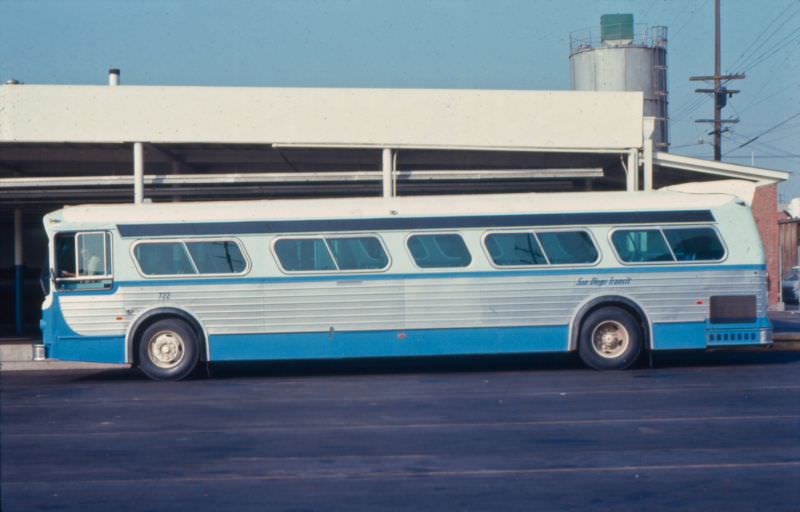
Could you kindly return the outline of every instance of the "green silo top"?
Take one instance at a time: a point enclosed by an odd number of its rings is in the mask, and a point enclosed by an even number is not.
[[[620,40],[633,40],[633,14],[608,14],[601,16],[601,41]]]

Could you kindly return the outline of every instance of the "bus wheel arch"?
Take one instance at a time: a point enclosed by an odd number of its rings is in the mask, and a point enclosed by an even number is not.
[[[152,379],[179,380],[191,374],[200,363],[208,360],[208,352],[206,335],[199,322],[193,315],[176,308],[158,308],[147,312],[139,317],[129,331],[127,348],[129,361],[141,369]],[[170,353],[176,350],[181,353],[187,352],[188,361],[179,361],[181,368],[176,370],[171,363]],[[153,351],[157,347],[164,356],[160,360]],[[152,331],[154,326],[160,328],[157,332]],[[151,347],[142,347],[144,343],[149,343]],[[160,340],[153,337],[160,334]],[[187,371],[186,364],[190,366]]]
[[[647,316],[639,305],[629,298],[620,296],[606,296],[593,299],[584,305],[574,317],[570,338],[570,348],[578,351],[581,358],[587,365],[596,369],[624,369],[635,363],[643,352],[650,349],[650,326]],[[614,340],[614,345],[603,345],[601,339],[605,334],[606,340]],[[605,350],[600,350],[601,345]]]

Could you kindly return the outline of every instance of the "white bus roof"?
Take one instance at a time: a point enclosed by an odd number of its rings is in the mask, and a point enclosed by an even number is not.
[[[161,203],[89,205],[69,206],[46,215],[46,228],[52,228],[51,223],[58,223],[60,229],[73,225],[150,224],[182,222],[215,222],[243,220],[332,219],[435,216],[497,215],[532,213],[591,212],[611,211],[624,212],[649,211],[673,211],[714,208],[736,200],[735,196],[727,194],[700,194],[671,191],[647,192],[533,193],[516,194],[413,196],[390,198],[350,198]]]

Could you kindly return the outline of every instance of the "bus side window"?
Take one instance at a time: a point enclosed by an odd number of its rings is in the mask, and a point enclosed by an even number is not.
[[[471,256],[460,235],[456,234],[421,234],[410,236],[407,241],[407,245],[414,261],[420,268],[433,268],[466,267],[471,263]]]
[[[562,232],[541,232],[537,233],[538,237],[551,264],[589,264],[595,262],[598,257],[598,252],[591,238],[587,232],[581,231],[566,231]]]
[[[165,242],[143,242],[136,245],[134,249],[134,255],[143,274],[148,276],[169,275],[193,275],[198,274],[184,244],[177,241],[167,241]]]
[[[292,239],[278,239],[274,245],[274,251],[277,258],[282,269],[288,272],[311,271],[335,271],[336,267],[324,241],[320,238]]]
[[[711,227],[699,227],[695,228],[665,228],[664,233],[676,257],[680,261],[718,261],[724,258],[725,250],[716,232]]]
[[[340,270],[378,270],[386,268],[389,262],[388,257],[380,243],[376,237],[366,236],[360,236],[358,237],[326,238],[326,241]]]
[[[203,241],[197,242],[187,241],[186,245],[195,264],[200,274],[238,274],[244,272],[246,268],[246,263],[241,251],[236,243],[232,241]]]
[[[623,262],[634,263],[663,262],[670,262],[674,260],[660,230],[656,229],[622,229],[613,232],[611,239],[619,257]]]
[[[497,266],[522,266],[541,265],[548,264],[537,240],[532,233],[524,232],[517,233],[494,233],[490,234],[485,237],[485,245],[493,262]]]

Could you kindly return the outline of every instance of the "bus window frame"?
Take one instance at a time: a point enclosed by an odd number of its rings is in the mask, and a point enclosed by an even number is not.
[[[627,225],[614,226],[608,230],[607,240],[618,263],[624,266],[647,266],[682,265],[686,264],[690,265],[705,264],[721,264],[727,260],[729,253],[727,245],[724,239],[721,235],[716,225],[708,224],[662,224],[658,225]],[[716,233],[717,237],[723,248],[724,252],[723,257],[717,260],[678,260],[663,230],[677,228],[710,228]],[[656,230],[660,232],[661,236],[673,259],[672,261],[629,262],[624,261],[620,256],[614,243],[612,237],[614,233],[622,230],[630,231],[633,230]]]
[[[332,233],[316,233],[305,236],[301,234],[293,235],[294,234],[278,235],[274,236],[270,243],[270,251],[274,261],[279,271],[287,276],[292,275],[325,275],[348,274],[369,274],[384,273],[393,267],[393,258],[382,237],[376,233],[346,233],[342,234]],[[373,237],[377,239],[383,251],[387,258],[387,265],[380,269],[360,269],[344,270],[340,269],[332,250],[327,242],[326,238],[359,238],[361,237]],[[296,240],[321,239],[328,251],[330,257],[336,267],[336,270],[310,270],[292,271],[284,269],[280,260],[275,250],[275,245],[279,240]]]
[[[449,270],[453,271],[461,269],[469,269],[473,267],[475,263],[475,258],[472,253],[462,232],[447,230],[449,231],[413,231],[407,233],[403,240],[403,244],[408,258],[417,270],[424,272],[440,272]],[[410,238],[414,236],[425,236],[428,235],[458,235],[466,249],[470,259],[469,264],[465,266],[431,267],[422,267],[418,265],[410,249],[409,244]]]
[[[481,245],[485,256],[490,265],[495,269],[499,270],[512,269],[534,269],[557,268],[571,268],[575,267],[586,268],[597,266],[602,259],[603,253],[594,236],[590,229],[577,227],[560,229],[558,228],[544,228],[538,229],[534,227],[532,228],[505,230],[496,230],[496,229],[485,231],[481,236]],[[546,261],[546,264],[532,265],[497,265],[494,261],[486,245],[486,237],[491,234],[496,234],[499,233],[505,233],[509,234],[522,233],[532,233],[539,246]],[[584,232],[588,234],[597,253],[595,260],[590,263],[568,264],[552,264],[537,234],[539,232]]]
[[[249,255],[240,239],[236,237],[198,237],[196,238],[144,238],[135,240],[130,246],[129,253],[138,274],[146,279],[163,279],[174,278],[183,279],[194,278],[199,279],[208,278],[231,277],[240,277],[248,274],[252,268],[252,264]],[[147,274],[142,271],[138,259],[135,254],[136,247],[143,244],[165,243],[176,242],[182,244],[189,260],[197,273],[193,274]],[[186,243],[188,242],[232,242],[236,244],[245,261],[245,267],[243,271],[238,273],[200,273]]]

